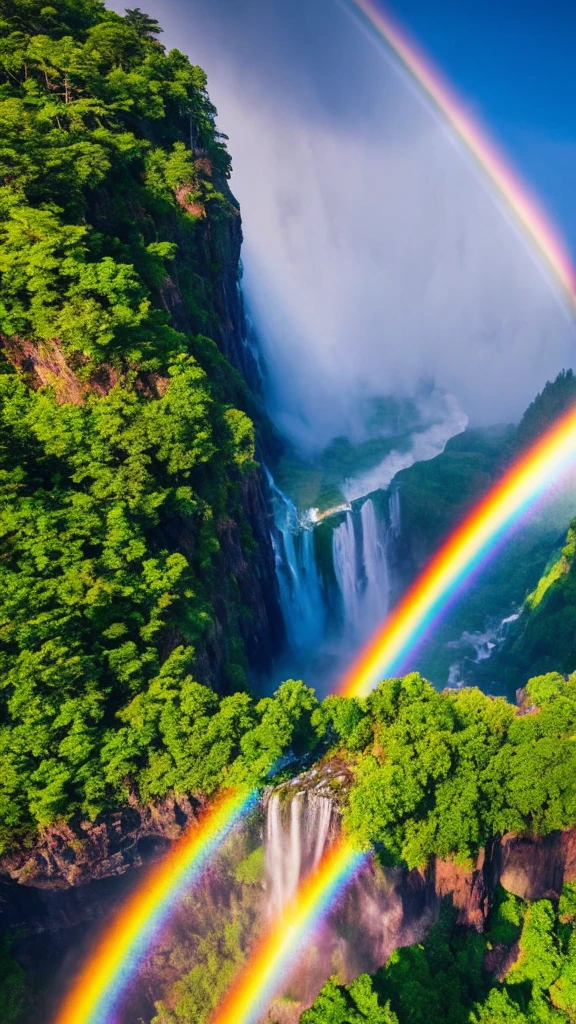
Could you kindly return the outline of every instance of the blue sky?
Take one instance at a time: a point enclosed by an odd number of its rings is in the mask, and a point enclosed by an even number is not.
[[[521,175],[539,195],[576,256],[576,2],[570,0],[398,0],[387,6],[435,61],[472,111],[477,112]]]

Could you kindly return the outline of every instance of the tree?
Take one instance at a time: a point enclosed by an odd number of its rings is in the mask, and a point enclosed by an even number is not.
[[[125,9],[125,19],[128,24],[133,27],[138,34],[142,37],[149,40],[154,40],[154,37],[164,32],[157,20],[145,13],[139,8]]]

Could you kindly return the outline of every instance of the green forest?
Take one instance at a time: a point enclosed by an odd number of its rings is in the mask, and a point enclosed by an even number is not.
[[[396,950],[382,969],[372,978],[365,974],[348,986],[342,986],[334,979],[329,980],[310,1009],[303,1013],[300,1024],[421,1024],[424,1020],[434,1024],[566,1024],[574,1019],[576,1008],[576,888],[567,883],[557,904],[545,899],[527,903],[500,889],[484,934],[456,927],[454,912],[448,904],[444,906],[439,922],[433,926],[423,944]],[[486,968],[491,963],[502,976],[500,983]],[[507,962],[507,954],[513,950],[511,966]]]
[[[176,782],[165,738],[172,709],[188,702],[190,715],[196,714],[190,674],[218,639],[218,686],[231,691],[246,687],[246,658],[239,631],[245,614],[236,578],[222,559],[221,526],[233,522],[246,560],[256,545],[241,503],[242,480],[254,469],[254,439],[246,386],[216,346],[218,277],[238,210],[226,183],[231,162],[215,126],[204,73],[177,50],[167,53],[158,41],[158,26],[136,12],[119,18],[96,0],[66,0],[54,8],[36,0],[0,3],[0,475],[0,849],[45,824],[80,813],[90,818],[125,799],[133,769],[148,774],[142,793],[158,793]]]

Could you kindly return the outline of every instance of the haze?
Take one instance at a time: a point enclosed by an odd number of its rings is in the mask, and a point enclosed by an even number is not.
[[[208,71],[210,95],[219,109],[219,128],[229,136],[234,165],[232,186],[242,205],[245,239],[243,255],[245,296],[269,366],[268,389],[271,409],[281,428],[304,447],[320,446],[337,434],[360,432],[359,400],[375,394],[413,394],[424,378],[451,392],[467,416],[479,424],[516,419],[546,380],[573,362],[574,328],[564,300],[533,251],[460,146],[378,44],[333,0],[165,0],[141,4],[165,26],[164,43],[181,47]]]

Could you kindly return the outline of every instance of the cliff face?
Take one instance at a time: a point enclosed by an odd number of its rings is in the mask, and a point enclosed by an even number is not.
[[[240,259],[242,235],[240,211],[224,177],[216,172],[205,155],[194,160],[194,180],[217,186],[227,203],[227,217],[215,217],[199,202],[192,208],[185,198],[189,187],[178,190],[177,198],[181,208],[197,217],[191,240],[190,225],[176,213],[164,214],[156,226],[162,236],[177,246],[177,254],[158,288],[158,297],[175,329],[189,336],[205,334],[215,341],[226,361],[237,373],[237,380],[225,381],[223,387],[227,397],[263,421],[261,382],[258,367],[248,339],[240,282]],[[247,668],[257,674],[269,672],[285,638],[271,539],[271,512],[265,477],[259,466],[241,477],[238,506],[215,523],[220,550],[213,576],[217,583],[212,593],[213,619],[211,631],[196,648],[196,673],[199,680],[218,690],[226,689],[227,639],[239,633]],[[123,381],[118,367],[103,363],[89,374],[83,373],[83,359],[67,357],[59,340],[39,342],[0,334],[0,350],[32,390],[50,387],[58,403],[80,405],[89,395],[106,396]],[[171,549],[189,555],[196,548],[196,534],[185,519],[174,518],[162,525]],[[154,399],[164,394],[169,381],[167,377],[146,371],[139,373],[139,391]],[[204,301],[200,308],[184,296],[192,270]],[[92,213],[95,221],[107,222],[106,204],[98,200]],[[176,633],[165,640],[166,650],[186,640]],[[257,432],[256,449],[258,455],[261,444]]]
[[[226,517],[218,524],[218,536],[221,548],[221,570],[217,575],[223,584],[231,579],[236,581],[243,613],[238,621],[248,665],[257,673],[269,671],[284,642],[284,630],[271,536],[272,512],[266,479],[259,466],[242,480],[240,522],[237,517]],[[250,345],[240,282],[242,231],[240,209],[224,178],[215,173],[208,157],[196,156],[195,169],[197,177],[215,184],[225,196],[234,215],[223,218],[211,218],[202,206],[196,211],[199,217],[196,227],[198,243],[194,255],[197,270],[206,281],[211,310],[210,336],[217,344],[223,356],[242,378],[248,388],[240,402],[262,422],[262,381],[253,350]],[[216,623],[211,639],[199,658],[200,673],[204,680],[214,684],[222,673],[222,638],[228,632],[230,608],[235,602],[227,584],[214,595]],[[161,297],[177,328],[189,334],[206,329],[206,321],[191,314],[182,296],[182,279],[188,271],[176,259],[172,273],[163,285]],[[177,220],[169,227],[175,240],[185,254],[187,241],[179,232]],[[242,520],[248,525],[252,541],[248,550],[242,539]],[[262,447],[257,428],[255,449],[259,457]],[[186,198],[179,198],[180,204],[186,209]]]
[[[121,876],[133,868],[141,868],[146,861],[166,851],[172,841],[178,838],[185,826],[192,822],[201,805],[183,796],[170,795],[157,803],[142,805],[132,796],[127,806],[115,812],[102,816],[95,822],[64,823],[46,828],[32,849],[21,848],[6,855],[0,860],[0,871],[6,885],[10,879],[20,886],[54,892],[80,888],[98,880]]]

